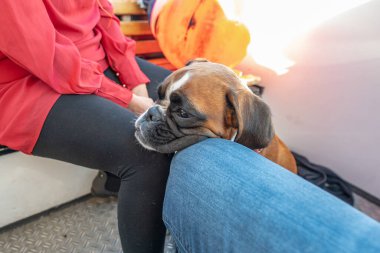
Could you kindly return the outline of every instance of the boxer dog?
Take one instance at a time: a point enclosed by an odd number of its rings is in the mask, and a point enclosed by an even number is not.
[[[231,140],[241,144],[263,155],[274,162],[279,164],[292,172],[296,172],[296,164],[294,158],[289,150],[281,140],[276,136],[272,124],[270,108],[260,97],[253,93],[231,69],[221,64],[213,63],[202,58],[189,62],[185,67],[174,72],[165,79],[158,89],[159,98],[156,104],[138,118],[135,124],[135,135],[140,144],[147,149],[165,153],[171,153],[178,151],[207,138],[221,138]]]

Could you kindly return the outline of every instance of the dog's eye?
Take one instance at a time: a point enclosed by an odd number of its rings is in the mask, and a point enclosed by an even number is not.
[[[189,118],[189,114],[184,110],[182,109],[180,109],[177,111],[180,117],[185,118]]]

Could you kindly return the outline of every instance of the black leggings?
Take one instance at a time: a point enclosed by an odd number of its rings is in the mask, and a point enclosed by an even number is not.
[[[118,198],[118,223],[122,246],[125,253],[130,252],[134,253],[145,252],[162,252],[165,236],[165,228],[162,221],[162,205],[171,156],[148,151],[141,147],[137,142],[134,136],[134,121],[136,117],[133,113],[110,101],[94,95],[62,95],[57,101],[50,112],[44,124],[41,134],[33,151],[33,155],[51,158],[72,163],[90,168],[103,170],[111,173],[121,178],[121,183]],[[141,70],[152,80],[147,89],[151,98],[156,99],[156,87],[170,72],[137,58]],[[116,75],[107,71],[106,75],[115,80]]]

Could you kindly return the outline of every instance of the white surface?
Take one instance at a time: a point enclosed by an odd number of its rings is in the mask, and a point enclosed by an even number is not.
[[[289,55],[297,64],[286,74],[278,77],[273,72],[255,65],[247,59],[250,67],[242,68],[263,77],[262,84],[266,87],[264,98],[271,105],[276,130],[279,134],[292,149],[307,157],[313,162],[327,166],[350,182],[380,199],[380,19],[380,1],[376,0],[342,14],[320,26],[301,40],[297,41],[289,51]]]
[[[92,181],[95,176],[97,171],[54,160],[28,156],[19,152],[0,156],[0,227],[1,227],[27,217],[77,198],[89,193]]]

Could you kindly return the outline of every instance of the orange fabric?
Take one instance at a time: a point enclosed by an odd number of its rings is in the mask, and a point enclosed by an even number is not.
[[[111,100],[126,108],[132,97],[131,89],[139,84],[149,82],[148,78],[140,70],[134,58],[135,42],[121,35],[118,18],[109,15],[112,11],[112,7],[107,0],[99,0],[103,8],[98,7],[98,0],[47,0],[39,1],[3,0],[1,4],[2,13],[0,19],[0,144],[27,153],[31,153],[37,140],[45,119],[52,106],[61,94],[95,94]],[[123,88],[107,78],[102,73],[109,65],[120,74],[120,78],[127,88]]]
[[[205,58],[213,62],[221,63],[231,67],[236,66],[245,57],[247,48],[250,41],[250,35],[248,30],[242,23],[229,19],[225,14],[221,6],[217,0],[194,0],[190,1],[172,0],[157,0],[153,8],[150,22],[155,36],[165,57],[177,68],[183,67],[188,61],[197,58]]]

